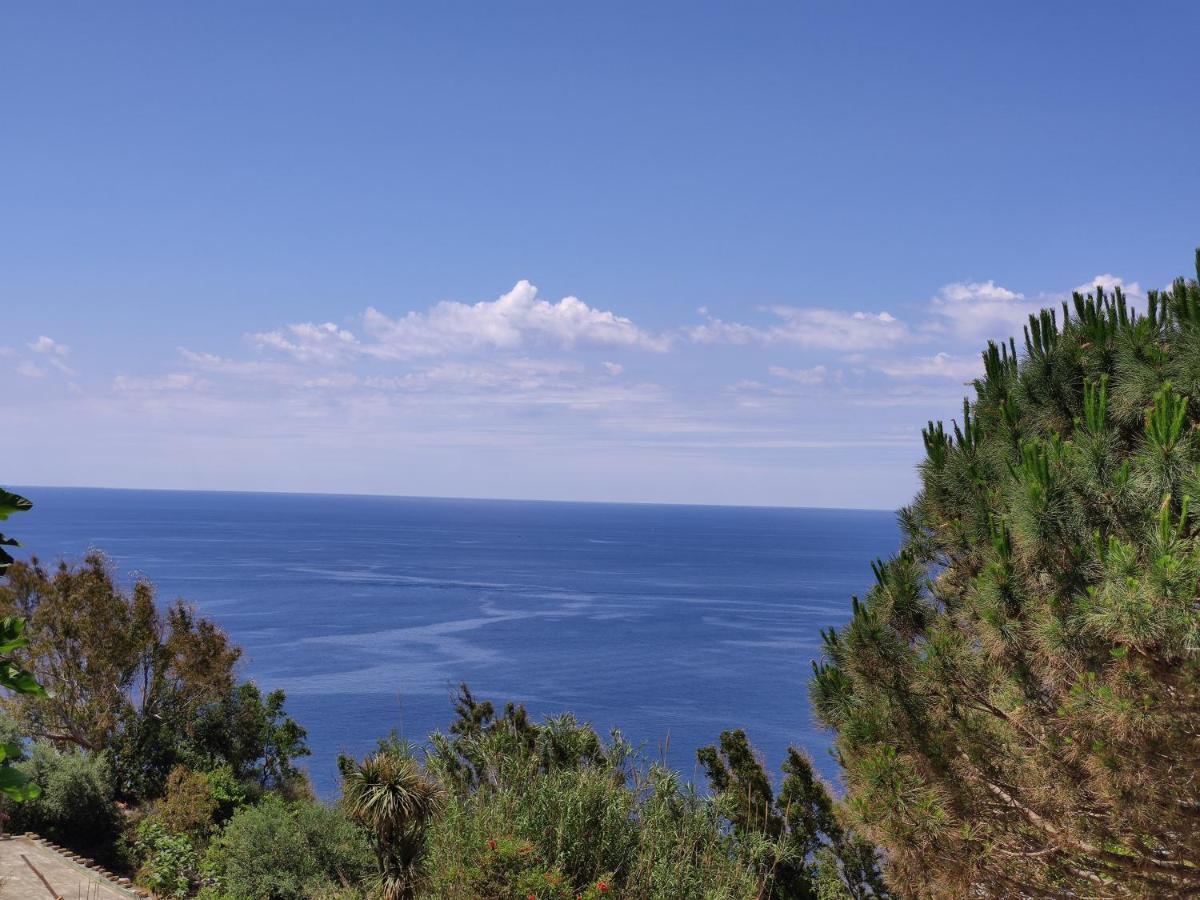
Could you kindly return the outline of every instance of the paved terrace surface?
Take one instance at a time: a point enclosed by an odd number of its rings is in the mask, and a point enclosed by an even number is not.
[[[137,897],[133,892],[70,860],[53,850],[25,837],[14,837],[0,840],[0,900],[113,900],[127,900]],[[37,872],[46,879],[46,884],[39,878]]]

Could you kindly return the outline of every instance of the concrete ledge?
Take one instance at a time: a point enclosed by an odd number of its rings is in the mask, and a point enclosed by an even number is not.
[[[31,832],[21,836],[6,835],[0,841],[0,882],[4,884],[3,900],[72,900],[85,895],[91,900],[126,900],[137,897],[150,897],[149,893],[133,888],[127,879],[121,881],[90,860],[43,839]]]

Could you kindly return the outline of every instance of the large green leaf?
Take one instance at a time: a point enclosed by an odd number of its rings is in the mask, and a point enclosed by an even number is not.
[[[17,512],[27,511],[32,508],[32,503],[28,499],[4,489],[0,487],[0,521],[7,519],[12,513]]]
[[[14,650],[28,646],[28,640],[23,636],[27,621],[21,618],[13,616],[8,616],[0,620],[0,655],[6,655]]]
[[[0,792],[18,802],[33,799],[40,795],[41,791],[36,785],[29,781],[28,777],[18,770],[9,766],[0,766]]]
[[[46,692],[31,673],[21,668],[10,660],[0,660],[0,687],[6,688],[17,693],[43,697],[47,696]]]

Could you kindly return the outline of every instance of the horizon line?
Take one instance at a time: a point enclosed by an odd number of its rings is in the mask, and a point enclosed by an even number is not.
[[[772,504],[698,503],[627,500],[585,500],[581,499],[460,496],[384,493],[368,493],[344,491],[262,490],[154,487],[130,487],[126,486],[25,484],[13,481],[10,487],[22,490],[84,490],[126,492],[191,493],[252,495],[366,498],[404,500],[427,500],[576,505],[625,506],[653,506],[690,508],[788,510],[809,510],[859,512],[899,512],[898,508]]]

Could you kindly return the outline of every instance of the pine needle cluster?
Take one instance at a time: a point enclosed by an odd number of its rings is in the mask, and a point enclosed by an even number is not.
[[[836,732],[851,822],[867,837],[887,849],[889,881],[903,893],[919,896],[1176,896],[1200,892],[1200,446],[1200,283],[1179,279],[1167,291],[1150,293],[1145,313],[1135,312],[1120,289],[1096,291],[1030,318],[1020,356],[1015,342],[988,345],[973,401],[965,400],[961,420],[927,426],[919,495],[900,515],[905,545],[896,557],[875,567],[876,582],[842,629],[825,632],[823,660],[815,665],[812,694],[819,717]]]

